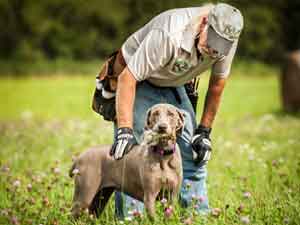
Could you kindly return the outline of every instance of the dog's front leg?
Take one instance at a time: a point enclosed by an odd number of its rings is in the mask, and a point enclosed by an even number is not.
[[[151,221],[153,221],[155,217],[155,203],[156,197],[158,193],[145,192],[144,197],[144,203],[146,210],[147,213]]]

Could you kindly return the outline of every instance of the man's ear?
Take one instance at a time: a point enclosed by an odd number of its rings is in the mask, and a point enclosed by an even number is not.
[[[178,114],[178,118],[176,127],[176,131],[177,135],[180,135],[181,134],[184,127],[184,113],[177,109],[178,110],[176,110]]]
[[[201,33],[205,28],[208,22],[208,17],[207,16],[203,16],[201,19],[201,21],[199,29],[199,33]]]

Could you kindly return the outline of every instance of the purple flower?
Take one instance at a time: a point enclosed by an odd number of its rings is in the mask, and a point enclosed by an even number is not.
[[[205,201],[205,196],[200,196],[198,200],[199,200],[200,204],[201,203]]]
[[[170,218],[173,212],[173,210],[172,206],[168,206],[170,207],[166,207],[164,211],[164,214],[166,218]]]

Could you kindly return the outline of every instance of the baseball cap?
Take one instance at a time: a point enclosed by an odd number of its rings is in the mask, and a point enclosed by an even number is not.
[[[229,52],[235,40],[237,40],[243,28],[243,17],[239,10],[227,4],[223,3],[220,3],[210,10],[208,17],[208,34],[207,43],[210,48],[217,50],[220,54],[224,55],[228,55]]]

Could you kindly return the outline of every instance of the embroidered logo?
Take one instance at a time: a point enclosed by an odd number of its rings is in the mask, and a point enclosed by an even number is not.
[[[179,59],[176,59],[173,65],[172,70],[174,73],[180,75],[186,72],[191,68],[191,64],[186,60],[181,58],[177,58]]]

